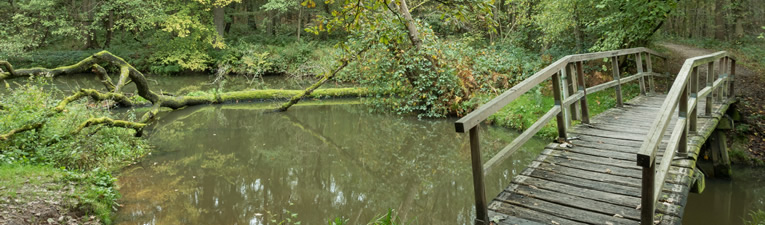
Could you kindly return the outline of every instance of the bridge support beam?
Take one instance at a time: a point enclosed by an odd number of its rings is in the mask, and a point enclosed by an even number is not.
[[[705,174],[697,167],[695,167],[693,175],[691,179],[692,179],[690,192],[692,193],[696,193],[700,194],[704,192],[705,186]]]
[[[711,156],[713,163],[713,177],[724,178],[730,178],[731,174],[731,165],[728,153],[727,144],[727,139],[725,133],[725,131],[733,128],[733,123],[726,117],[722,117],[719,122],[717,128],[712,134],[709,140],[709,153]]]

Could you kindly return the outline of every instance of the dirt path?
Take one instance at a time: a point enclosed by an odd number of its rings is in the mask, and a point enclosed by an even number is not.
[[[731,135],[744,135],[749,142],[746,151],[750,156],[761,160],[765,160],[765,126],[765,83],[763,74],[759,74],[737,62],[735,82],[736,86],[735,95],[741,100],[734,106],[742,113],[743,124],[736,125],[740,128],[741,133],[731,133]],[[669,70],[673,73],[677,73],[687,57],[688,58],[712,53],[726,49],[721,49],[717,50],[698,48],[690,46],[665,42],[657,44],[666,48],[672,52],[669,60],[670,64]],[[750,129],[743,129],[743,126],[748,126]],[[702,68],[704,74],[706,69]]]

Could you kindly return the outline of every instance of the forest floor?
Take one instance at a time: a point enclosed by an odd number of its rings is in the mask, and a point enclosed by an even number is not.
[[[744,144],[731,143],[734,148],[732,151],[740,150],[748,154],[748,158],[761,162],[765,159],[765,75],[754,69],[743,66],[744,63],[737,63],[736,67],[735,88],[735,93],[739,100],[734,107],[742,114],[742,123],[736,125],[740,128],[745,125],[749,129],[734,129],[729,132],[730,141],[743,140]],[[684,61],[688,58],[721,51],[726,49],[706,49],[668,42],[661,42],[659,45],[668,49],[671,53],[669,61],[670,68],[669,69],[671,73],[676,74],[680,69]]]
[[[0,167],[0,215],[0,224],[6,225],[37,224],[101,224],[100,220],[94,216],[88,215],[83,211],[76,208],[78,199],[74,195],[82,187],[70,182],[66,181],[64,173],[59,170],[37,166],[4,165]]]

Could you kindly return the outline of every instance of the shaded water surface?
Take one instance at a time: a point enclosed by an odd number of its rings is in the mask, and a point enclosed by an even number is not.
[[[454,133],[453,119],[425,120],[390,115],[370,114],[363,105],[327,105],[295,107],[284,113],[269,113],[256,109],[260,105],[219,105],[189,108],[164,115],[150,133],[150,139],[156,150],[140,163],[126,169],[119,176],[122,208],[118,211],[117,224],[276,224],[287,219],[305,224],[327,224],[328,219],[343,217],[351,224],[364,224],[391,208],[406,221],[416,224],[470,224],[474,216],[468,135]],[[518,153],[487,177],[487,197],[491,199],[543,149],[544,141],[532,140]],[[491,150],[484,153],[484,161],[512,140],[517,134],[506,129],[482,127],[482,149]]]
[[[743,225],[745,220],[750,220],[750,211],[765,210],[765,169],[761,168],[757,169],[742,167],[734,167],[732,180],[707,178],[706,181],[706,188],[702,194],[690,194],[683,218],[683,224],[698,224]]]

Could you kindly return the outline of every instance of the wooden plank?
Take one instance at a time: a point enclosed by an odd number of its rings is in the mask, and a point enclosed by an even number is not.
[[[542,212],[563,218],[579,222],[591,224],[605,224],[609,223],[614,224],[633,224],[638,221],[631,220],[624,218],[615,217],[612,215],[608,215],[580,209],[556,203],[540,200],[522,195],[505,192],[502,192],[497,199],[500,201],[506,202],[513,205],[518,205],[537,211]]]
[[[489,213],[489,217],[491,221],[495,224],[502,225],[544,225],[545,223],[524,219],[517,217],[508,215],[494,211],[490,211]]]
[[[597,164],[605,166],[609,166],[614,167],[628,169],[640,170],[641,167],[634,165],[630,165],[629,162],[634,162],[634,160],[629,160],[610,158],[590,155],[564,151],[554,149],[550,149],[551,151],[542,153],[550,156],[583,162]]]
[[[490,206],[492,210],[498,212],[512,216],[539,222],[546,224],[555,224],[553,223],[563,224],[582,225],[586,223],[584,223],[570,220],[558,217],[551,214],[529,209],[521,206],[513,205],[507,202],[494,200]]]
[[[574,196],[581,198],[593,200],[628,207],[638,214],[637,206],[640,206],[640,188],[634,187],[629,187],[592,181],[584,179],[580,179],[556,174],[551,174],[547,177],[539,178],[541,177],[518,175],[523,177],[523,184],[528,186]],[[672,205],[663,205],[658,207],[659,212],[664,213],[671,213],[679,216],[677,212],[679,207]],[[670,190],[664,190],[663,193],[670,194]]]
[[[533,124],[525,131],[518,136],[509,144],[500,151],[483,165],[484,174],[488,174],[493,168],[495,166],[499,164],[523,146],[523,144],[536,134],[545,125],[555,116],[559,114],[562,106],[556,105],[549,111]]]
[[[544,201],[585,211],[589,211],[607,215],[613,217],[623,217],[627,219],[638,220],[640,216],[639,212],[636,208],[637,204],[629,206],[620,205],[608,202],[594,200],[567,193],[562,193],[545,189],[532,185],[521,184],[512,192],[504,192],[506,193],[516,195],[520,195],[537,199]]]

